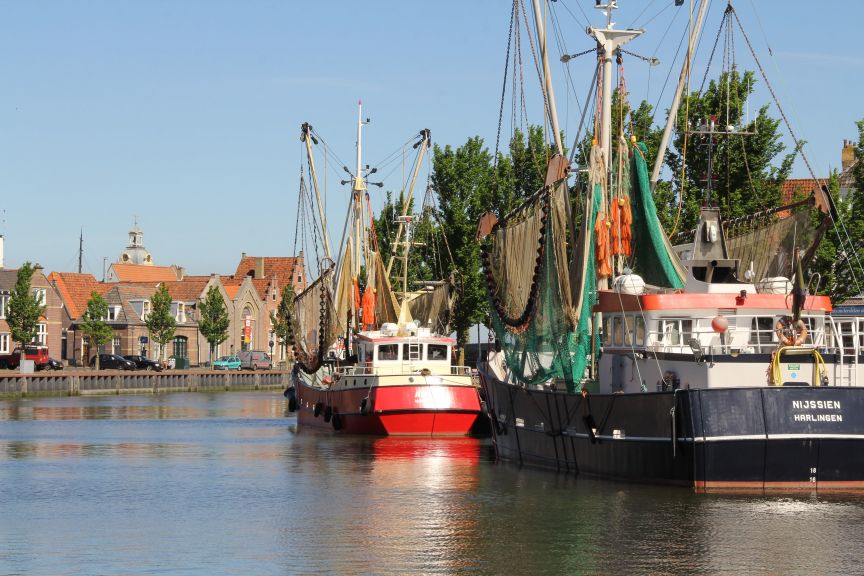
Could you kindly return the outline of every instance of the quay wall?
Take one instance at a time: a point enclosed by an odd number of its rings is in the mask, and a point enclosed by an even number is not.
[[[185,371],[179,372],[74,372],[44,373],[22,375],[15,373],[0,373],[0,399],[7,398],[42,396],[64,396],[110,394],[153,394],[167,392],[215,391],[285,389],[290,381],[290,371],[223,372],[211,371]]]

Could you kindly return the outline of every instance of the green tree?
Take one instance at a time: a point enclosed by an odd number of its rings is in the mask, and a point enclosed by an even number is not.
[[[44,313],[45,307],[31,291],[32,277],[35,269],[30,262],[26,262],[17,270],[16,283],[8,301],[6,321],[10,328],[12,340],[24,344],[30,343],[37,337],[37,327],[39,319]]]
[[[839,200],[839,194],[834,194],[839,214],[839,221],[835,228],[828,231],[820,247],[820,251],[824,249],[826,253],[823,263],[827,262],[830,266],[829,282],[823,282],[827,287],[834,303],[839,304],[849,298],[864,292],[864,240],[864,159],[864,119],[856,122],[859,137],[855,152],[857,162],[852,170],[854,184],[845,200]],[[836,186],[832,191],[836,191],[840,186]]]
[[[455,309],[453,326],[457,334],[457,343],[463,348],[469,337],[468,331],[472,325],[485,320],[488,314],[488,301],[481,271],[479,243],[475,239],[477,222],[480,216],[494,206],[492,190],[494,177],[492,159],[481,138],[475,136],[455,150],[448,145],[444,148],[434,146],[432,184],[439,198],[439,220],[445,232],[458,273],[458,296],[460,304]]]
[[[414,209],[413,198],[407,214],[411,219],[411,239],[412,245],[409,253],[408,270],[408,289],[414,289],[416,281],[440,280],[449,276],[453,266],[432,206],[426,203],[421,207],[419,215]],[[375,221],[379,250],[385,263],[389,263],[394,249],[393,245],[398,229],[397,218],[403,214],[404,200],[402,195],[394,202],[392,193],[388,191],[385,204]],[[393,263],[390,274],[391,282],[395,289],[403,291],[403,273],[402,258],[405,245],[401,245]],[[403,227],[401,242],[406,241],[406,231]]]
[[[293,345],[293,333],[290,322],[294,312],[293,306],[294,292],[292,285],[286,285],[282,287],[280,304],[275,312],[270,311],[270,319],[273,332],[277,338],[284,357],[287,345]]]
[[[163,361],[166,359],[166,344],[173,339],[176,327],[175,317],[171,314],[172,300],[165,283],[159,285],[151,300],[151,310],[145,321],[151,339],[159,344],[161,352],[160,356]]]
[[[225,303],[220,290],[214,286],[210,286],[204,299],[198,306],[199,313],[198,328],[209,344],[209,359],[212,364],[214,349],[227,339],[230,321]]]
[[[665,159],[675,181],[679,180],[684,165],[684,180],[673,195],[668,195],[657,202],[658,214],[667,231],[671,231],[677,221],[677,231],[695,228],[707,186],[709,149],[711,153],[711,178],[712,202],[719,206],[726,219],[732,219],[781,205],[780,187],[790,174],[795,153],[786,154],[777,166],[774,159],[785,150],[779,129],[780,120],[769,117],[767,105],[760,108],[755,118],[747,122],[744,104],[753,91],[756,80],[753,72],[741,73],[735,68],[721,74],[719,80],[712,80],[703,93],[693,92],[679,110],[677,126],[689,126],[690,132],[679,130]],[[729,126],[735,131],[731,134],[706,134],[713,122],[715,132],[729,132]],[[679,218],[679,194],[684,194]],[[686,158],[684,155],[686,136]]]
[[[81,330],[89,339],[96,349],[96,370],[100,369],[99,352],[102,346],[111,340],[113,333],[113,329],[104,321],[108,316],[108,305],[104,298],[97,292],[93,291],[90,298],[87,303],[87,308],[82,317],[82,321],[80,325]]]

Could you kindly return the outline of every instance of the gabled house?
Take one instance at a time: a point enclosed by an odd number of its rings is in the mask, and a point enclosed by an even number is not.
[[[100,351],[122,355],[134,354],[154,359],[162,359],[172,356],[185,359],[191,366],[199,363],[199,335],[195,313],[197,298],[187,296],[187,287],[168,287],[173,299],[177,293],[180,299],[172,302],[172,314],[177,322],[173,340],[166,345],[167,349],[163,352],[157,343],[151,341],[149,332],[145,322],[152,309],[152,298],[159,285],[154,284],[138,284],[117,283],[103,285],[104,291],[103,295],[108,305],[108,315],[105,321],[115,331],[111,340]],[[81,330],[81,316],[71,322],[67,337],[71,343],[69,354],[70,364],[87,365],[96,352],[88,338]],[[196,283],[197,289],[204,285]]]
[[[50,272],[48,279],[54,287],[63,303],[62,325],[63,345],[61,352],[61,359],[66,360],[74,358],[73,349],[73,339],[69,338],[69,331],[72,323],[81,319],[87,308],[87,304],[95,291],[102,296],[111,286],[98,282],[92,274],[84,273],[58,272]]]
[[[224,279],[226,293],[231,300],[229,311],[230,320],[229,337],[225,343],[228,353],[237,353],[243,350],[257,350],[270,351],[269,341],[270,326],[266,303],[256,288],[251,277],[244,276],[240,278],[228,278]]]
[[[268,351],[273,357],[274,366],[291,358],[291,350],[283,350],[279,345],[271,324],[270,315],[276,311],[280,303],[283,286],[290,285],[296,295],[307,288],[303,251],[296,256],[292,257],[272,257],[248,256],[244,253],[230,282],[237,283],[246,278],[250,279],[264,305],[260,313],[261,320],[256,332],[264,336],[259,336],[259,345],[255,347],[255,342],[243,343],[253,349]],[[242,322],[246,323],[247,312],[251,315],[252,309],[240,311]]]
[[[63,303],[57,292],[44,274],[41,266],[36,264],[31,280],[31,291],[45,307],[44,314],[40,317],[37,327],[38,332],[35,342],[48,346],[50,355],[56,358],[60,358],[63,347]],[[17,344],[21,344],[12,340],[11,331],[6,319],[9,301],[17,280],[18,269],[0,269],[0,355],[12,352]]]

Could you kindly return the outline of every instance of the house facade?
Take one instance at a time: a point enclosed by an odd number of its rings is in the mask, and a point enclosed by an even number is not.
[[[40,265],[36,264],[31,280],[31,291],[45,308],[37,323],[37,335],[34,341],[39,344],[48,346],[49,354],[58,358],[64,346],[63,339],[63,302],[54,288],[45,275]],[[12,352],[16,346],[23,343],[13,341],[10,328],[7,322],[7,316],[9,301],[17,281],[18,269],[0,269],[0,354],[6,354]]]

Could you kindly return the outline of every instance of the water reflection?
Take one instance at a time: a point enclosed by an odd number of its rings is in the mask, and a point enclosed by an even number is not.
[[[797,496],[696,495],[686,490],[612,483],[495,464],[489,440],[463,439],[341,437],[298,429],[280,394],[251,393],[55,398],[0,403],[0,574],[106,574],[160,572],[191,574],[317,574],[845,574],[858,572],[857,541],[864,528],[864,497],[808,494]]]
[[[239,396],[225,393],[201,393],[196,394],[175,394],[131,396],[99,396],[39,399],[19,399],[0,402],[0,420],[17,421],[103,420],[107,419],[132,420],[228,418],[271,418],[288,416],[287,402],[280,400],[271,393],[266,393]]]

